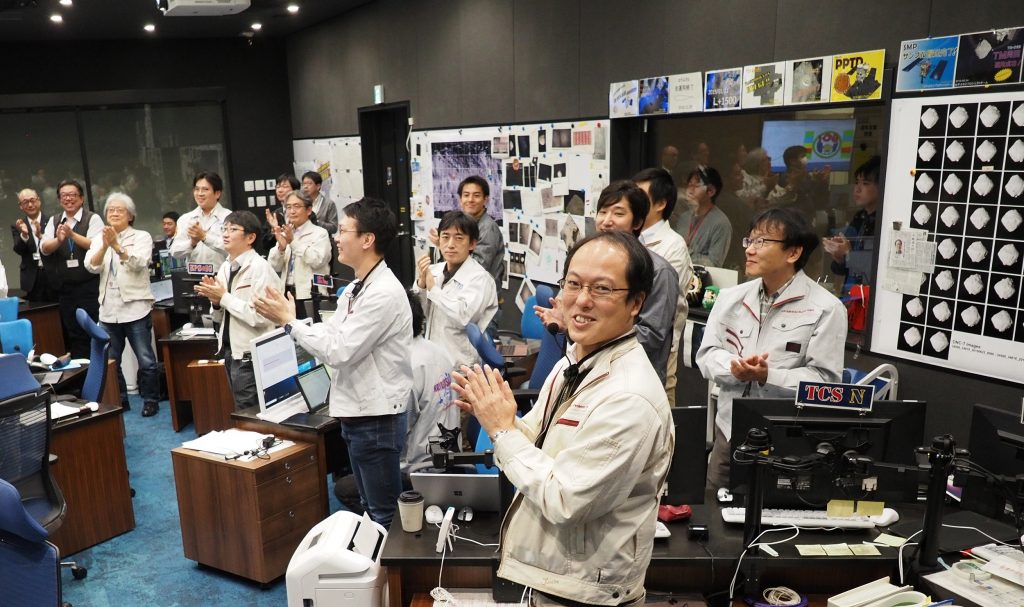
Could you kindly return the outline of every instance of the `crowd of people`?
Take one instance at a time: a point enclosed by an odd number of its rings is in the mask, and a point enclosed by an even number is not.
[[[429,465],[426,444],[440,423],[449,427],[472,415],[492,440],[497,464],[519,490],[503,533],[500,575],[533,588],[535,605],[642,603],[659,495],[665,482],[675,438],[669,408],[675,400],[679,348],[694,263],[723,266],[735,249],[732,232],[740,229],[744,271],[751,281],[721,292],[696,358],[702,374],[722,387],[708,481],[718,487],[727,479],[731,398],[790,393],[800,380],[835,381],[841,373],[847,322],[841,303],[802,271],[821,241],[802,210],[818,196],[816,175],[799,175],[800,158],[787,158],[787,179],[771,176],[763,150],[753,150],[724,177],[707,163],[707,145],[698,148],[679,189],[668,167],[652,168],[604,187],[594,204],[597,232],[577,242],[568,252],[558,297],[533,311],[568,338],[569,347],[541,388],[536,407],[519,419],[511,389],[497,370],[482,366],[465,330],[470,324],[493,336],[500,310],[504,248],[501,230],[487,212],[490,188],[483,177],[469,177],[458,185],[459,210],[448,211],[430,236],[441,258],[417,258],[414,286],[407,292],[384,259],[398,234],[398,220],[387,203],[367,197],[348,205],[341,216],[321,192],[318,173],[278,178],[275,204],[259,217],[247,210],[230,211],[220,204],[224,185],[217,173],[201,172],[193,179],[194,210],[162,217],[163,243],[133,226],[137,205],[127,193],[108,194],[100,216],[85,208],[82,185],[70,179],[58,184],[59,213],[47,217],[34,189],[19,192],[20,215],[11,230],[21,260],[21,285],[29,300],[58,301],[73,356],[87,356],[88,339],[78,331],[73,310],[85,308],[111,335],[111,354],[119,363],[127,340],[139,360],[139,388],[146,417],[158,412],[159,373],[151,345],[153,295],[148,270],[154,246],[163,246],[178,260],[211,264],[217,273],[204,277],[194,290],[208,301],[236,407],[252,407],[258,402],[250,341],[277,326],[333,372],[328,413],[339,419],[353,473],[343,501],[390,527],[410,470]],[[826,241],[838,274],[856,236],[871,232],[877,200],[877,165],[857,172],[857,196],[864,201],[856,225]],[[336,261],[351,269],[355,277],[339,296],[337,311],[321,323],[308,323],[313,274],[330,274]],[[749,229],[721,207],[728,193],[748,209]]]

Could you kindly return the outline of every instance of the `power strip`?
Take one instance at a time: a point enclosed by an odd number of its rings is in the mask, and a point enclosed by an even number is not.
[[[453,519],[455,515],[455,507],[448,507],[441,523],[436,544],[436,552],[441,553],[443,552],[445,544],[448,540],[451,529]]]

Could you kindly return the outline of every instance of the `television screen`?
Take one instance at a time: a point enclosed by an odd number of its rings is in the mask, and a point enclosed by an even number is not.
[[[835,119],[833,120],[804,120],[764,121],[762,128],[762,146],[772,159],[772,171],[784,172],[786,168],[783,159],[784,150],[792,146],[803,146],[807,152],[807,168],[812,171],[822,169],[829,165],[833,171],[844,171],[849,170],[853,147],[856,119]]]

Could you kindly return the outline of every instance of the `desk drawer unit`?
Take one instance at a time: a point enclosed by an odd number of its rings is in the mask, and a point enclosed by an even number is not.
[[[186,558],[263,583],[268,583],[284,574],[290,557],[308,530],[320,520],[320,503],[323,497],[316,448],[309,443],[297,443],[265,460],[247,462],[227,461],[220,457],[179,448],[172,451],[184,551]]]

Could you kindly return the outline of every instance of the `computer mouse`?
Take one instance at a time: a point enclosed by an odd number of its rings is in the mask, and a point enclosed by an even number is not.
[[[182,327],[182,329],[190,329],[194,328],[193,324],[189,322],[187,323],[185,323]]]
[[[457,517],[459,521],[469,522],[473,520],[474,512],[472,508],[468,506],[461,508],[458,513]]]
[[[437,524],[441,523],[444,517],[444,514],[440,507],[436,505],[431,505],[425,510],[424,514],[426,522],[433,524]]]
[[[52,354],[48,353],[42,353],[39,357],[40,362],[46,365],[52,365],[57,362],[58,358]]]

